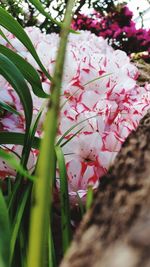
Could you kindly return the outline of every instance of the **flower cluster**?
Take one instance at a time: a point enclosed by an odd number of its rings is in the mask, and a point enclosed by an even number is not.
[[[136,23],[132,20],[133,14],[128,8],[127,6],[122,5],[118,5],[115,10],[111,11],[105,16],[95,11],[91,16],[87,16],[83,14],[78,14],[76,18],[72,21],[72,27],[76,30],[88,30],[94,33],[99,36],[101,36],[108,39],[110,43],[115,49],[119,49],[123,50],[128,54],[140,52],[147,51],[147,55],[145,57],[150,57],[150,31],[142,28],[136,30]]]
[[[77,194],[84,199],[89,185],[96,189],[100,177],[106,173],[120,149],[122,144],[132,130],[136,129],[139,121],[146,112],[150,103],[150,99],[144,96],[149,95],[150,88],[148,84],[143,87],[139,87],[136,82],[138,75],[138,70],[130,61],[126,53],[120,50],[114,50],[103,38],[86,31],[79,34],[70,34],[67,50],[63,78],[61,98],[61,107],[59,119],[58,139],[64,135],[62,143],[66,143],[63,147],[65,158],[68,178],[69,192],[72,203],[76,203],[76,198]],[[20,116],[6,112],[0,115],[0,130],[5,131],[24,132],[24,119],[23,108],[17,95],[12,88],[4,78],[0,77],[0,100],[16,108],[21,114]],[[31,39],[36,50],[44,65],[52,76],[53,74],[57,50],[60,37],[56,34],[45,35],[36,28],[27,28],[26,31]],[[25,47],[10,33],[6,32],[7,37],[12,45],[14,50],[18,53],[34,66],[40,74],[43,88],[47,93],[51,85],[49,81],[40,70],[37,64]],[[14,176],[16,172],[8,167],[5,162],[0,160],[0,177],[4,178],[9,175]],[[45,100],[37,97],[31,92],[33,98],[34,114],[35,116]],[[35,165],[37,157],[37,151],[32,150],[30,156],[28,164],[28,168],[32,170]],[[20,156],[21,152],[20,146],[7,146],[8,151],[16,151]],[[44,113],[36,134],[42,136],[42,124]],[[0,42],[9,47],[10,45],[1,38]],[[57,188],[59,188],[59,173],[57,171]]]

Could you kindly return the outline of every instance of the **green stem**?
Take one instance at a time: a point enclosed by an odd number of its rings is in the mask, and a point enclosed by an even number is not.
[[[57,131],[60,100],[59,101],[60,95],[63,72],[63,69],[65,57],[65,53],[67,44],[67,40],[71,21],[71,15],[74,3],[74,0],[69,0],[67,7],[64,21],[61,34],[61,38],[56,62],[55,71],[51,91],[51,99],[49,103],[49,108],[45,122],[44,127],[45,132],[44,137],[41,143],[40,155],[39,158],[36,175],[37,178],[34,185],[33,197],[33,201],[31,209],[30,233],[29,240],[28,260],[27,267],[39,267],[44,266],[45,258],[45,250],[48,238],[49,228],[49,213],[51,214],[52,195],[54,175],[55,175],[55,152],[54,148],[56,135]]]

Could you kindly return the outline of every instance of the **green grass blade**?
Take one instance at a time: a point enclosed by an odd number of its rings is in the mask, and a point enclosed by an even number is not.
[[[22,146],[24,145],[25,135],[26,134],[14,132],[0,132],[0,145],[12,144],[17,145],[22,145]],[[40,144],[41,140],[40,138],[34,136],[34,138],[32,144],[32,148],[39,149]]]
[[[28,0],[29,2],[33,4],[40,13],[53,23],[60,27],[62,27],[62,23],[57,21],[58,20],[53,19],[51,15],[47,12],[46,12],[44,8],[39,0]],[[70,28],[70,32],[76,33],[76,31],[75,31],[71,29]]]
[[[82,85],[85,86],[91,83],[106,77],[111,75],[113,73],[110,73],[99,77],[97,77],[91,80],[84,84]],[[81,90],[79,89],[77,89],[74,93],[67,98],[61,106],[60,109],[62,109],[65,105],[71,98],[71,97],[75,96],[78,92],[79,91]]]
[[[32,123],[30,128],[28,138],[26,144],[27,145],[23,147],[22,157],[22,161],[21,161],[23,166],[26,168],[27,163],[29,158],[30,153],[34,140],[35,135],[37,128],[39,120],[41,116],[42,112],[44,108],[43,105],[40,110],[35,118],[35,119]]]
[[[78,193],[79,192],[76,192],[77,196],[77,199],[80,211],[81,215],[81,217],[83,217],[85,213],[85,208],[81,198]]]
[[[57,267],[56,261],[55,250],[53,239],[51,228],[51,226],[49,226],[48,242],[48,267]]]
[[[9,41],[1,29],[0,30],[0,34],[6,42],[10,44],[11,45],[10,41]]]
[[[77,89],[74,93],[69,96],[62,104],[60,107],[60,109],[62,109],[68,101],[80,91],[80,89]]]
[[[82,127],[82,128],[75,132],[75,134],[74,134],[68,139],[63,143],[61,145],[62,148],[64,146],[73,139],[76,135],[82,131],[84,127]]]
[[[20,252],[19,250],[20,256],[20,263],[21,261],[20,267],[26,267],[27,265],[26,258],[27,260],[26,249],[26,244],[27,242],[26,237],[26,233],[24,233],[23,229],[24,231],[23,227],[20,226],[21,229],[19,229],[19,244]]]
[[[60,145],[63,140],[65,137],[66,136],[74,129],[81,124],[89,120],[90,119],[97,117],[99,115],[95,115],[93,116],[92,116],[83,120],[78,123],[77,123],[68,129],[60,138],[57,142],[56,145]]]
[[[26,83],[22,74],[16,66],[5,56],[1,54],[0,55],[0,73],[12,86],[19,96],[24,109],[26,121],[26,129],[28,133],[30,126],[32,118],[32,113],[33,107],[32,100],[31,96],[30,91]]]
[[[20,200],[17,210],[16,215],[13,221],[13,225],[11,230],[11,234],[10,251],[10,264],[12,261],[15,248],[16,241],[18,237],[18,235],[20,228],[23,215],[24,211],[29,195],[30,191],[31,191],[31,187],[29,186],[28,186],[25,191],[21,199]]]
[[[91,206],[93,202],[93,192],[94,194],[93,189],[90,185],[87,192],[86,203],[86,210],[88,210]]]
[[[60,177],[60,191],[61,209],[61,220],[62,238],[63,252],[65,253],[67,250],[70,244],[71,238],[71,230],[70,221],[71,223],[70,214],[69,196],[68,191],[68,183],[66,169],[64,156],[62,151],[61,147],[57,146],[55,148],[58,165]]]
[[[10,231],[9,220],[8,213],[5,201],[1,191],[0,189],[0,266],[3,267],[9,267],[10,251]]]
[[[15,168],[17,172],[18,172],[25,177],[31,180],[32,181],[36,180],[35,179],[35,177],[31,175],[25,170],[24,169],[16,159],[13,154],[10,154],[5,151],[4,150],[0,148],[0,157],[4,159],[14,170]]]
[[[71,22],[71,15],[74,2],[73,0],[69,0],[67,6],[65,18],[62,29],[60,42],[56,61],[54,74],[53,81],[51,89],[51,98],[44,126],[45,133],[41,145],[40,154],[36,174],[37,178],[34,184],[34,189],[33,196],[35,200],[31,208],[31,221],[30,226],[29,245],[28,260],[27,267],[39,267],[43,266],[45,258],[45,247],[48,242],[49,223],[49,212],[51,215],[52,195],[53,184],[55,172],[55,152],[54,148],[57,131],[60,100],[60,93],[63,74],[65,55],[69,31],[69,29]]]
[[[34,139],[38,139],[40,142],[40,138],[35,137],[35,135],[39,121],[41,117],[43,111],[45,107],[45,106],[44,102],[40,109],[31,125],[30,130],[30,139],[31,145],[33,143]]]
[[[91,80],[83,85],[84,86],[88,85],[96,81],[104,78],[109,76],[113,74],[114,73],[110,73],[103,75],[95,78]]]
[[[43,107],[41,107],[41,108],[35,119],[32,124],[29,131],[29,135],[27,140],[26,145],[23,152],[22,162],[21,162],[24,168],[26,166],[30,152],[31,147],[38,149],[40,144],[40,138],[34,137],[35,133],[40,116],[43,110]],[[2,142],[2,144],[6,143],[7,144],[18,144],[23,145],[25,137],[25,135],[20,133],[9,133],[3,132],[5,133],[0,133],[0,145]],[[25,176],[25,172],[24,174],[20,172],[18,173],[22,175],[21,178],[18,174],[17,176],[17,179],[12,192],[11,196],[9,197],[8,204],[9,211],[11,211],[13,207],[13,205],[15,201],[16,196],[19,191],[21,184],[21,179],[23,175],[24,177]]]
[[[43,98],[47,98],[49,95],[46,94],[43,90],[38,72],[33,68],[31,64],[30,64],[19,55],[14,52],[8,48],[2,45],[0,45],[0,53],[1,53],[10,59],[16,66],[21,72],[26,80],[29,82],[32,87],[34,94],[38,96],[39,97]]]
[[[31,5],[35,5],[34,6],[40,13],[41,14],[47,18],[49,20],[60,27],[62,26],[62,23],[57,21],[58,20],[53,19],[51,15],[47,12],[46,12],[44,8],[39,0],[29,0],[27,1],[33,4]]]
[[[0,8],[0,25],[7,29],[10,32],[15,35],[28,50],[32,55],[38,64],[41,69],[50,80],[51,80],[51,77],[43,65],[32,43],[30,39],[22,27],[6,10],[1,7]]]
[[[7,111],[16,115],[20,115],[20,113],[16,110],[6,103],[0,101],[0,108],[1,108]]]

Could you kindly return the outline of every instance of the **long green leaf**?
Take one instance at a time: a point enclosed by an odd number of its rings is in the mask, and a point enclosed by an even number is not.
[[[81,215],[81,217],[83,217],[85,213],[85,208],[81,198],[78,193],[79,192],[76,192],[77,196],[77,203],[78,203]]]
[[[90,209],[91,206],[93,201],[94,190],[90,185],[87,192],[86,203],[86,210]]]
[[[60,145],[63,140],[65,137],[66,136],[74,129],[78,126],[84,122],[88,121],[88,120],[96,117],[99,115],[96,115],[92,116],[83,120],[78,123],[75,124],[66,131],[59,139],[56,144],[56,145]]]
[[[31,64],[30,64],[19,55],[14,52],[8,48],[2,45],[0,45],[0,53],[1,53],[10,59],[16,66],[21,72],[26,80],[31,84],[34,94],[38,96],[38,97],[45,98],[49,97],[43,90],[40,79],[39,75],[35,69],[33,68]]]
[[[57,267],[55,251],[54,243],[53,238],[51,227],[51,225],[49,225],[48,241],[48,267]]]
[[[62,151],[61,147],[57,146],[55,148],[58,165],[60,177],[60,191],[61,209],[61,220],[62,236],[63,252],[65,253],[67,250],[69,246],[71,239],[71,233],[70,220],[71,222],[70,215],[70,209],[69,200],[68,185],[67,176],[65,162],[64,156]]]
[[[2,149],[0,147],[0,157],[4,159],[12,168],[16,169],[17,173],[18,172],[25,177],[33,181],[35,180],[35,177],[31,175],[25,170],[24,169],[17,160],[14,156],[13,154],[8,153]]]
[[[31,95],[28,87],[21,72],[19,70],[7,57],[1,54],[0,55],[0,74],[2,74],[5,78],[12,86],[19,96],[21,101],[24,108],[25,115],[26,121],[26,128],[27,132],[29,130],[32,119],[32,113],[33,107]]]
[[[18,237],[18,232],[19,232],[22,219],[24,211],[27,201],[27,200],[29,196],[29,194],[31,190],[30,186],[28,186],[24,193],[22,197],[22,199],[20,199],[20,205],[18,207],[16,215],[14,219],[12,228],[11,233],[12,231],[11,236],[11,241],[10,246],[11,250],[10,255],[10,264],[12,261],[14,252],[16,241]]]
[[[9,222],[8,213],[5,201],[1,191],[0,189],[0,266],[3,267],[7,267],[9,266],[10,250],[10,229]]]
[[[60,145],[61,147],[61,148],[67,144],[69,142],[76,136],[85,128],[83,127],[77,131],[69,138],[65,141],[63,141],[65,142]]]
[[[50,80],[51,80],[51,77],[43,65],[32,43],[30,39],[22,27],[6,10],[1,7],[0,8],[0,25],[1,25],[5,28],[10,32],[15,35],[28,50],[32,55],[38,64],[41,69]]]
[[[16,115],[20,115],[20,113],[16,110],[6,103],[0,101],[0,108],[1,108],[7,111]]]
[[[44,108],[43,105],[40,110],[35,118],[35,119],[32,123],[30,128],[28,138],[26,144],[26,146],[24,146],[22,156],[22,163],[24,167],[26,167],[29,157],[30,153],[34,140],[35,134],[37,129],[38,123],[39,121]]]
[[[112,74],[112,73],[108,74],[105,75],[101,76],[100,76],[91,80],[84,84],[82,85],[84,86],[89,85],[89,84],[101,79],[106,77]],[[71,98],[72,97],[77,94],[80,89],[77,89],[74,93],[67,98],[61,106],[60,109],[62,109],[65,105]]]
[[[21,133],[13,132],[0,132],[0,145],[12,144],[17,145],[23,145],[24,143],[25,138],[25,134]],[[40,144],[41,140],[40,138],[36,137],[34,137],[32,144],[32,148],[39,149]]]
[[[38,11],[48,19],[54,23],[55,24],[59,26],[60,28],[62,25],[62,23],[57,21],[54,19],[52,17],[48,12],[47,13],[39,0],[28,0],[28,2],[32,3]]]
[[[44,126],[45,133],[41,145],[39,159],[36,172],[37,178],[34,184],[34,189],[33,196],[36,201],[34,203],[31,208],[30,232],[29,237],[29,249],[27,265],[29,267],[39,267],[43,266],[45,259],[45,247],[48,242],[49,223],[49,214],[51,214],[52,201],[53,183],[55,175],[55,152],[54,148],[55,144],[55,140],[57,132],[60,98],[61,85],[62,81],[65,56],[70,24],[71,22],[71,15],[74,2],[73,0],[69,0],[67,6],[65,18],[61,34],[61,38],[58,51],[55,67],[54,75],[51,90],[51,99]]]
[[[1,29],[0,30],[0,34],[6,42],[10,44],[11,45],[10,41],[9,41]]]
[[[62,27],[62,23],[57,21],[58,20],[53,19],[51,15],[46,11],[45,10],[40,1],[38,0],[27,0],[34,5],[39,12],[49,20],[60,27]],[[72,29],[70,29],[70,32],[74,33],[78,33]]]
[[[106,74],[102,76],[97,77],[91,80],[83,85],[84,86],[88,85],[98,80],[100,80],[113,74],[114,73],[110,73]]]
[[[24,146],[22,154],[21,162],[23,167],[25,168],[27,164],[29,158],[30,152],[32,147],[37,149],[39,148],[40,140],[39,138],[35,137],[35,133],[37,128],[38,123],[44,107],[42,106],[35,119],[32,123],[31,127],[30,128],[28,137],[26,142],[26,146]],[[2,133],[2,135],[0,132],[0,143],[1,141],[3,145],[5,141],[7,143],[5,144],[12,143],[12,141],[14,141],[16,145],[19,140],[19,144],[23,145],[23,141],[25,137],[25,135],[23,134],[17,133],[7,133],[5,137],[4,133]],[[21,173],[18,173],[16,177],[16,182],[13,188],[13,190],[11,196],[9,197],[8,204],[9,211],[11,211],[15,202],[16,196],[20,190],[21,185],[22,181]],[[14,139],[18,140],[17,143]]]
[[[34,136],[39,119],[43,109],[42,110],[42,106],[41,109],[37,115],[31,126],[29,131],[29,135],[27,140],[26,145],[23,152],[22,163],[23,166],[26,166],[30,152],[31,147],[34,148],[39,149],[40,141],[41,141],[40,138]],[[0,134],[0,144],[18,144],[23,145],[25,137],[25,134],[19,133],[11,133],[3,132],[1,133]],[[20,178],[18,174],[17,176],[17,180],[13,188],[13,191],[9,199],[8,203],[9,211],[11,211],[15,199],[18,191],[20,190],[21,179]],[[18,173],[21,174],[23,173]]]

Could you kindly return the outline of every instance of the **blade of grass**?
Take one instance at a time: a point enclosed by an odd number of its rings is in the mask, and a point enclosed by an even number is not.
[[[53,238],[51,230],[51,226],[49,225],[48,241],[48,267],[55,267],[57,266],[56,261],[55,250],[54,245]]]
[[[80,89],[77,89],[73,94],[68,97],[60,107],[61,110],[69,100],[78,93]]]
[[[8,213],[6,204],[3,196],[1,190],[0,191],[0,266],[3,267],[7,267],[9,266],[10,252],[10,229]]]
[[[35,177],[31,175],[25,170],[24,169],[12,154],[10,154],[0,148],[0,157],[4,159],[9,165],[22,175],[32,181],[36,180],[35,179]]]
[[[10,264],[11,264],[13,257],[16,241],[18,237],[19,230],[21,225],[21,222],[24,211],[27,201],[29,194],[31,190],[31,186],[28,186],[25,191],[21,199],[20,198],[20,202],[17,209],[16,215],[14,219],[13,224],[11,231],[11,235],[10,250]]]
[[[66,252],[70,244],[71,238],[71,233],[70,220],[71,222],[70,213],[69,195],[68,192],[68,185],[66,169],[64,156],[62,151],[61,147],[57,146],[55,148],[58,165],[60,177],[60,191],[61,209],[61,221],[62,237],[63,253],[67,253]]]
[[[43,90],[39,75],[37,71],[33,68],[31,64],[30,64],[19,55],[14,52],[8,48],[2,45],[0,45],[0,53],[1,53],[10,59],[16,66],[21,72],[26,80],[29,82],[32,87],[32,89],[35,95],[39,96],[37,97],[45,98],[49,97]]]
[[[46,12],[44,8],[39,0],[28,0],[28,2],[30,2],[36,9],[37,10],[44,16],[49,20],[55,24],[60,27],[62,26],[62,23],[57,21],[58,20],[53,19],[51,15],[47,12]]]
[[[42,106],[36,117],[31,126],[29,132],[28,138],[26,144],[26,145],[23,150],[21,161],[23,168],[27,168],[26,167],[30,153],[31,147],[39,148],[40,139],[38,139],[35,137],[35,133],[37,128],[38,123],[44,107]],[[16,182],[11,195],[9,199],[8,205],[9,211],[11,211],[15,202],[16,197],[19,192],[22,180],[23,173],[21,173],[19,172],[16,177]],[[18,132],[18,139],[16,140],[22,141],[24,138],[24,136],[21,136]],[[0,136],[0,141],[3,141],[5,140],[6,136],[3,135],[3,140],[1,140],[1,133]],[[10,137],[13,141],[14,134],[12,133]],[[8,139],[9,137],[7,133]],[[35,143],[35,147],[34,145]],[[10,140],[9,141],[10,143]]]
[[[88,82],[82,85],[85,86],[95,81],[106,77],[111,75],[113,73],[109,73],[109,74],[104,75],[91,80]],[[77,89],[74,93],[67,98],[61,106],[60,109],[62,109],[69,100],[78,93],[79,90],[80,92],[80,89]]]
[[[74,129],[78,126],[84,122],[88,121],[88,120],[96,117],[100,115],[97,115],[99,114],[92,116],[83,120],[78,123],[77,123],[68,129],[60,138],[57,142],[56,145],[60,145],[64,138],[66,136]]]
[[[80,210],[82,218],[83,217],[85,213],[85,209],[81,198],[78,193],[79,192],[76,192],[77,196],[78,203]]]
[[[20,267],[26,267],[27,262],[26,261],[27,257],[26,252],[25,243],[27,242],[26,237],[27,236],[23,233],[22,226],[20,231],[19,229],[19,245],[20,253],[19,251],[20,255],[21,265]]]
[[[10,144],[19,145],[23,145],[24,143],[25,138],[25,134],[21,133],[13,132],[0,132],[0,145]],[[32,148],[39,149],[40,144],[41,140],[39,137],[35,137],[35,135],[32,143]]]
[[[0,30],[0,34],[7,43],[11,45],[10,41],[9,41],[1,29]]]
[[[43,65],[32,43],[30,39],[22,27],[6,10],[1,7],[0,8],[0,25],[1,25],[5,28],[10,32],[15,35],[28,50],[32,55],[41,69],[45,74],[47,77],[47,78],[51,80],[51,77]]]
[[[75,134],[74,134],[68,139],[63,143],[61,145],[62,148],[64,146],[73,139],[76,135],[82,131],[84,127],[82,127],[82,128],[75,132]]]
[[[5,56],[1,54],[0,55],[0,74],[4,76],[4,77],[12,86],[19,96],[24,109],[26,122],[26,135],[27,137],[28,133],[32,119],[33,105],[31,96],[30,91],[26,83],[22,74],[16,66]]]
[[[35,119],[32,124],[30,128],[28,137],[26,142],[26,146],[23,149],[22,157],[21,159],[21,163],[23,168],[27,168],[26,167],[30,153],[31,147],[34,147],[34,143],[35,144],[35,148],[39,148],[40,139],[38,139],[35,137],[35,133],[37,128],[38,123],[44,107],[42,106]],[[15,209],[15,201],[19,193],[22,181],[23,175],[24,177],[23,173],[18,172],[18,173],[16,176],[16,181],[11,195],[9,199],[8,200],[8,208],[10,213],[11,211],[12,209],[13,211],[13,205]],[[10,143],[13,139],[14,135],[15,134],[11,133],[11,136],[7,135],[8,138],[5,140],[6,136],[0,134],[0,141],[7,141],[7,140],[8,139]],[[24,138],[24,136],[21,136],[18,132],[18,136],[17,141],[18,139],[20,143]],[[9,136],[10,138],[9,140]]]
[[[44,126],[45,133],[41,145],[40,154],[36,172],[37,176],[36,182],[34,184],[34,192],[33,190],[34,203],[31,208],[30,234],[29,237],[29,246],[27,266],[30,267],[39,267],[43,266],[45,258],[45,247],[47,243],[47,237],[49,230],[49,212],[51,215],[52,196],[52,192],[53,182],[55,174],[55,152],[54,150],[56,134],[57,134],[58,120],[61,84],[62,82],[63,70],[68,36],[69,32],[69,28],[71,23],[71,15],[74,3],[74,0],[69,0],[67,6],[67,8],[63,25],[61,33],[61,37],[57,56],[53,80],[51,90],[51,98]]]
[[[11,113],[16,115],[20,115],[20,113],[16,110],[6,103],[0,101],[0,108],[1,108]]]
[[[86,210],[87,210],[91,207],[93,200],[93,189],[90,185],[88,188],[86,200]]]
[[[57,21],[58,20],[53,19],[51,15],[47,12],[46,12],[44,8],[39,0],[27,0],[34,5],[39,12],[49,20],[55,24],[60,27],[62,27],[62,23]],[[70,31],[71,32],[75,33],[77,32],[71,29],[70,30]]]
[[[83,86],[85,86],[91,83],[106,77],[110,76],[110,75],[114,73],[108,73],[108,74],[101,76],[95,78],[84,84]]]
[[[30,127],[29,132],[28,138],[26,144],[27,145],[23,147],[22,158],[21,162],[24,168],[26,168],[27,163],[29,158],[30,153],[34,139],[35,134],[37,129],[38,124],[44,108],[43,104],[41,108],[39,111]]]

